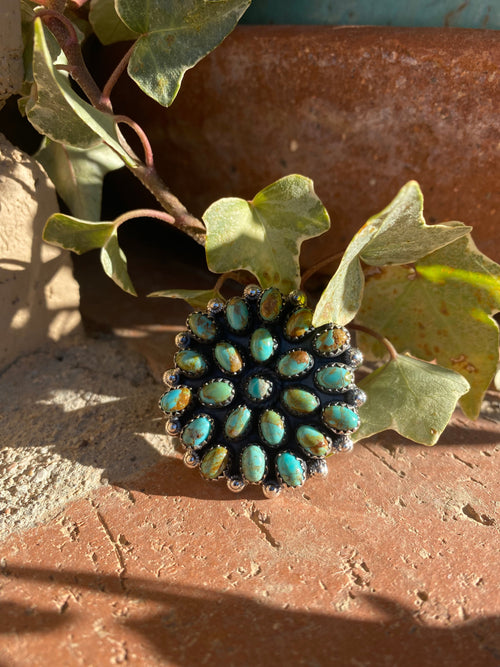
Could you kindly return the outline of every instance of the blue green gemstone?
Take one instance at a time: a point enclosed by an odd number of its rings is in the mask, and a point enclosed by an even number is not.
[[[249,311],[245,300],[240,297],[233,297],[227,302],[226,311],[226,316],[229,326],[235,331],[244,331],[248,325],[249,319]]]
[[[320,403],[319,398],[312,392],[306,389],[292,387],[284,390],[281,400],[286,409],[296,415],[306,415],[311,413],[319,407]]]
[[[354,376],[352,370],[344,366],[334,364],[323,367],[315,373],[315,382],[318,386],[318,387],[327,391],[344,391],[350,387],[351,387],[354,380]]]
[[[292,339],[299,338],[305,335],[312,327],[313,311],[308,308],[299,308],[290,315],[285,326],[285,333],[287,337]]]
[[[250,425],[251,416],[251,412],[249,408],[245,406],[239,406],[232,411],[228,416],[225,425],[225,433],[228,438],[233,439],[237,439],[245,435]]]
[[[178,352],[175,356],[175,362],[178,367],[188,375],[194,377],[199,377],[206,373],[208,366],[206,361],[202,354],[193,349],[186,349]]]
[[[305,474],[302,462],[299,458],[290,452],[286,451],[279,454],[276,459],[276,465],[278,472],[285,484],[291,487],[297,487],[302,485],[305,480]]]
[[[220,380],[214,380],[201,387],[198,394],[200,402],[205,405],[215,407],[222,407],[226,405],[231,401],[234,394],[234,389],[231,383]]]
[[[273,383],[269,380],[265,378],[257,376],[253,376],[248,382],[246,386],[246,392],[250,399],[254,401],[264,401],[271,395],[273,388]]]
[[[259,308],[260,315],[263,320],[267,322],[274,321],[279,316],[283,303],[283,298],[281,293],[276,287],[271,287],[263,291],[260,299]]]
[[[311,455],[317,457],[324,457],[330,452],[330,445],[329,441],[324,434],[312,426],[308,425],[301,425],[297,430],[296,435],[298,443]]]
[[[315,350],[322,356],[334,356],[344,350],[350,341],[350,336],[346,329],[334,326],[323,331],[315,338],[313,345]]]
[[[264,328],[258,328],[252,334],[250,342],[250,350],[253,357],[258,363],[263,363],[269,360],[273,354],[275,346],[273,338],[270,332]]]
[[[278,413],[273,410],[265,410],[261,415],[259,424],[261,436],[266,443],[271,446],[279,446],[285,437],[285,422],[283,417]]]
[[[288,353],[282,356],[278,362],[277,369],[281,376],[287,378],[297,377],[307,372],[312,366],[314,362],[312,356],[304,350],[297,349],[289,351]]]
[[[191,398],[191,390],[186,386],[172,389],[163,395],[160,400],[160,406],[163,411],[168,414],[182,411],[189,405]]]
[[[217,344],[215,348],[214,354],[217,362],[222,369],[227,372],[233,374],[239,373],[243,368],[243,361],[240,354],[231,343],[225,341]]]
[[[203,313],[198,312],[194,312],[189,315],[187,322],[189,328],[194,335],[199,339],[206,342],[210,342],[215,339],[217,332],[217,328],[214,320],[209,316]]]
[[[359,427],[360,421],[358,414],[352,409],[344,404],[336,403],[332,403],[323,408],[322,419],[326,426],[336,432],[342,433],[346,433],[354,431]]]
[[[246,480],[251,483],[259,483],[263,478],[266,472],[266,456],[262,448],[257,445],[249,445],[242,452],[240,464],[241,473]]]
[[[201,462],[200,467],[201,474],[208,479],[216,479],[222,475],[227,465],[229,457],[229,453],[226,447],[219,445],[206,452]]]
[[[181,438],[182,443],[187,447],[191,447],[194,449],[198,449],[204,446],[210,438],[212,431],[212,421],[206,416],[200,415],[189,422],[182,431]]]

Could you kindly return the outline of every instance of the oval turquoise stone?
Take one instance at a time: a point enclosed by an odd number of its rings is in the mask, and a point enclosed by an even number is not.
[[[163,395],[160,400],[160,406],[163,411],[167,413],[181,412],[183,410],[187,407],[191,399],[191,390],[187,387],[179,387],[170,390]]]
[[[273,390],[273,383],[269,380],[262,377],[257,376],[250,378],[246,386],[246,392],[249,397],[250,398],[255,401],[263,401],[267,399],[271,394]]]
[[[211,449],[204,455],[200,464],[200,471],[203,476],[208,479],[216,479],[222,475],[227,465],[229,457],[229,453],[226,447],[220,445]]]
[[[281,452],[276,459],[276,466],[279,474],[285,483],[286,484],[291,487],[297,487],[302,485],[305,480],[305,474],[301,459],[290,452]]]
[[[327,391],[343,391],[349,388],[352,384],[354,380],[354,376],[352,370],[343,366],[337,365],[330,365],[322,368],[315,373],[315,381],[318,387]]]
[[[232,411],[228,416],[225,425],[225,433],[228,438],[233,439],[237,439],[243,436],[249,428],[251,419],[251,412],[249,408],[245,406],[239,406]]]
[[[189,422],[182,431],[181,438],[182,443],[187,447],[191,447],[194,449],[198,449],[207,443],[211,435],[212,429],[212,422],[207,416],[199,416]]]
[[[204,405],[215,407],[221,407],[228,404],[234,394],[234,389],[232,384],[226,381],[218,380],[214,380],[201,387],[198,394],[199,399]]]
[[[259,483],[263,478],[266,472],[266,456],[262,448],[257,445],[249,445],[242,452],[240,464],[241,473],[246,480],[251,483]]]
[[[292,350],[280,358],[277,365],[277,369],[280,375],[286,378],[297,377],[307,372],[312,366],[314,362],[312,356],[307,351],[298,349],[299,350]]]
[[[270,332],[264,328],[258,328],[252,334],[250,342],[250,350],[253,357],[257,362],[263,363],[270,359],[274,352],[274,341]]]
[[[358,414],[352,409],[345,405],[336,403],[333,403],[326,406],[323,411],[322,417],[324,424],[334,431],[344,433],[355,431],[359,427],[360,421]]]
[[[275,287],[270,287],[263,291],[260,299],[259,310],[261,318],[266,322],[270,322],[276,319],[279,315],[283,304],[283,300],[281,292]]]
[[[339,327],[333,327],[322,332],[315,338],[313,345],[315,350],[322,356],[334,356],[344,349],[350,342],[350,336],[346,329]]]
[[[199,377],[206,373],[208,366],[206,361],[202,354],[193,349],[186,349],[178,352],[175,356],[175,362],[178,367],[188,375],[195,377]]]
[[[233,345],[229,342],[224,341],[217,344],[214,353],[215,358],[221,369],[229,373],[239,373],[243,367],[243,361],[241,355]]]
[[[286,409],[293,413],[293,414],[302,415],[310,414],[320,406],[320,399],[312,392],[306,389],[292,387],[285,389],[282,395],[282,403]]]
[[[311,309],[307,308],[299,308],[292,313],[288,319],[285,328],[285,333],[288,338],[299,338],[303,336],[311,329],[312,325],[313,313]]]
[[[226,311],[226,318],[230,327],[235,331],[243,331],[248,326],[249,318],[249,311],[245,300],[239,297],[233,297],[227,302]]]
[[[192,333],[200,340],[210,342],[216,337],[217,329],[215,322],[211,317],[204,313],[194,312],[189,315],[187,322],[187,324]]]
[[[310,454],[317,457],[324,457],[330,452],[330,444],[326,436],[317,429],[309,425],[301,425],[296,431],[297,440],[302,447]]]
[[[283,417],[278,413],[273,410],[265,410],[261,415],[259,424],[261,436],[266,443],[271,446],[277,446],[285,439],[285,422]]]

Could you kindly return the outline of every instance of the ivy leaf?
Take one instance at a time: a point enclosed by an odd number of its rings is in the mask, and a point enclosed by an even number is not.
[[[123,22],[117,13],[115,6],[114,0],[91,0],[89,15],[89,20],[98,38],[102,44],[107,45],[122,41],[134,40],[138,38],[139,34],[129,29]]]
[[[41,148],[34,156],[43,166],[55,186],[58,193],[69,208],[75,217],[93,221],[100,219],[103,180],[105,175],[109,172],[123,167],[123,161],[108,147],[102,142],[89,149],[84,149],[68,146],[46,139]]]
[[[345,325],[354,318],[361,304],[364,284],[364,278],[360,260],[369,265],[378,266],[400,264],[413,262],[435,250],[448,244],[466,234],[471,228],[459,223],[427,225],[423,216],[423,195],[417,182],[409,181],[399,192],[394,200],[380,213],[370,218],[364,226],[359,230],[350,243],[337,270],[324,291],[316,307],[312,325],[317,326],[330,322]]]
[[[497,366],[499,337],[498,326],[491,315],[498,311],[500,295],[500,266],[481,253],[468,235],[419,260],[415,266],[384,267],[368,273],[363,303],[356,321],[388,337],[399,350],[407,350],[412,354],[426,360],[435,360],[442,366],[459,372],[468,380],[471,389],[459,402],[469,418],[476,418],[480,410],[482,398],[494,375]],[[359,341],[367,353],[377,353],[376,347],[363,336]]]
[[[31,95],[26,104],[26,112],[30,121],[37,130],[54,141],[80,148],[90,148],[103,141],[119,155],[125,163],[134,166],[134,162],[119,143],[113,116],[95,109],[76,94],[71,87],[66,73],[55,69],[47,42],[45,30],[40,19],[36,19],[34,25],[34,43],[33,66],[34,85],[32,86]]]
[[[142,35],[136,42],[128,67],[129,75],[145,93],[164,106],[169,106],[177,95],[184,73],[216,47],[233,29],[250,4],[250,0],[150,0],[147,4],[140,0],[116,0],[116,9],[123,22],[133,31]]]
[[[101,248],[100,258],[104,270],[109,277],[125,291],[135,296],[136,292],[127,271],[127,260],[118,243],[117,233],[119,225],[114,222],[96,222],[78,219],[68,215],[58,213],[51,216],[46,223],[43,234],[43,239],[47,242],[74,252],[78,254],[82,254],[93,249]]]
[[[237,198],[226,198],[216,201],[204,212],[203,219],[207,227],[206,248],[208,266],[214,273],[223,273],[238,269],[246,269],[256,276],[263,288],[274,285],[286,293],[300,285],[299,251],[302,241],[322,234],[330,227],[328,213],[315,193],[311,179],[298,175],[289,175],[262,189],[251,202]]]
[[[147,295],[150,297],[162,297],[178,299],[182,299],[194,308],[205,309],[209,301],[214,298],[223,299],[219,292],[213,289],[209,290],[172,289],[154,292]]]
[[[362,425],[353,438],[358,440],[388,429],[394,430],[401,435],[421,444],[430,445],[435,444],[449,421],[458,400],[469,388],[468,383],[460,374],[437,365],[406,356],[399,355],[360,381],[359,386],[367,393],[367,401],[359,410]]]

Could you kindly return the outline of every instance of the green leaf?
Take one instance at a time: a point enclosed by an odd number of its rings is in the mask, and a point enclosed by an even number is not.
[[[242,15],[250,4],[250,0],[149,0],[148,4],[140,0],[116,0],[117,11],[123,22],[133,31],[142,35],[137,41],[128,66],[128,72],[131,77],[145,93],[164,106],[171,105],[178,91],[185,72],[216,47],[234,28]]]
[[[154,292],[147,295],[150,297],[162,297],[178,299],[182,299],[195,308],[205,309],[208,302],[214,298],[222,299],[220,293],[214,289],[210,290],[171,289]]]
[[[91,0],[89,15],[89,20],[97,36],[103,45],[107,45],[122,41],[134,40],[138,38],[139,34],[129,29],[123,22],[117,13],[115,6],[114,0]]]
[[[481,253],[468,235],[418,261],[415,266],[386,267],[368,272],[363,304],[357,316],[356,321],[386,336],[400,349],[426,360],[435,360],[442,366],[459,372],[468,380],[471,389],[461,400],[461,406],[468,417],[475,418],[479,414],[482,398],[495,373],[498,357],[499,327],[491,315],[498,311],[500,288],[500,266]],[[360,343],[367,354],[377,353],[377,348],[364,336],[360,336]]]
[[[406,356],[399,355],[363,379],[358,385],[367,393],[367,401],[359,410],[362,425],[353,438],[359,440],[388,429],[394,430],[401,435],[422,444],[434,445],[449,421],[458,400],[468,389],[468,383],[460,374],[437,365]]]
[[[208,266],[213,272],[222,273],[245,268],[257,277],[262,287],[276,286],[286,293],[300,285],[299,251],[303,240],[317,236],[325,232],[329,227],[328,213],[315,193],[311,179],[298,175],[289,175],[275,182],[258,193],[251,202],[236,198],[227,198],[216,201],[204,212],[203,219],[207,227],[206,248]]]
[[[119,225],[115,222],[96,222],[78,219],[67,215],[58,213],[51,216],[47,222],[43,234],[43,239],[47,242],[72,251],[81,254],[93,249],[101,248],[101,262],[104,270],[109,277],[125,291],[135,296],[136,292],[127,271],[127,260],[118,243],[117,233]]]
[[[68,146],[46,139],[41,148],[34,156],[43,166],[56,188],[58,193],[67,205],[75,217],[93,221],[100,219],[103,179],[108,172],[124,167],[122,159],[113,151],[102,142],[89,149],[82,149]]]
[[[344,325],[353,319],[360,307],[363,293],[364,281],[360,260],[369,265],[380,266],[413,262],[433,251],[450,243],[466,234],[471,228],[459,223],[451,223],[428,226],[423,218],[423,198],[418,182],[410,181],[399,192],[394,200],[380,213],[370,218],[364,226],[359,230],[350,243],[337,270],[324,291],[317,305],[312,325],[317,326],[330,322]]]
[[[40,19],[36,19],[34,26],[34,43],[33,72],[35,83],[32,87],[31,96],[26,105],[26,112],[30,121],[38,131],[55,141],[77,147],[84,148],[95,146],[102,140],[119,155],[126,164],[133,166],[134,162],[119,143],[113,116],[95,109],[76,94],[71,87],[66,73],[55,69],[47,43],[46,32]]]

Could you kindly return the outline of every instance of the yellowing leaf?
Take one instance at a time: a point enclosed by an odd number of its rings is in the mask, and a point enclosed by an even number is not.
[[[363,379],[358,385],[367,393],[367,401],[359,410],[361,421],[360,429],[354,434],[354,439],[358,440],[388,429],[392,429],[401,435],[422,444],[434,445],[449,421],[458,400],[468,389],[468,383],[461,375],[451,370],[410,357],[400,355]]]
[[[440,365],[461,373],[469,382],[470,390],[461,400],[461,405],[468,417],[475,418],[479,414],[482,398],[494,375],[497,366],[499,337],[497,324],[491,315],[498,310],[499,291],[492,288],[500,285],[500,266],[481,253],[468,235],[423,258],[414,266],[385,267],[368,273],[363,302],[356,321],[388,337],[398,349],[427,360],[436,360]],[[367,337],[361,335],[360,343],[369,354],[377,351]],[[436,267],[439,267],[440,280],[436,281]]]
[[[386,209],[369,219],[353,238],[348,247],[337,270],[320,298],[314,313],[313,325],[318,326],[330,322],[345,325],[354,318],[361,304],[364,285],[364,279],[360,260],[369,265],[380,266],[413,262],[433,251],[450,243],[468,233],[471,229],[460,223],[452,223],[428,226],[423,218],[423,197],[418,183],[410,181],[400,191]]]
[[[222,298],[219,292],[214,290],[201,290],[179,289],[171,289],[154,292],[147,295],[149,297],[162,297],[178,299],[182,299],[194,308],[205,309],[208,302],[214,298],[222,299]]]
[[[300,285],[299,251],[303,240],[323,234],[329,227],[329,217],[324,207],[314,191],[312,180],[299,175],[289,175],[264,188],[250,202],[237,198],[227,198],[216,201],[204,212],[203,219],[207,228],[206,249],[208,266],[214,273],[222,273],[245,268],[257,277],[262,287],[277,286],[284,294]]]

